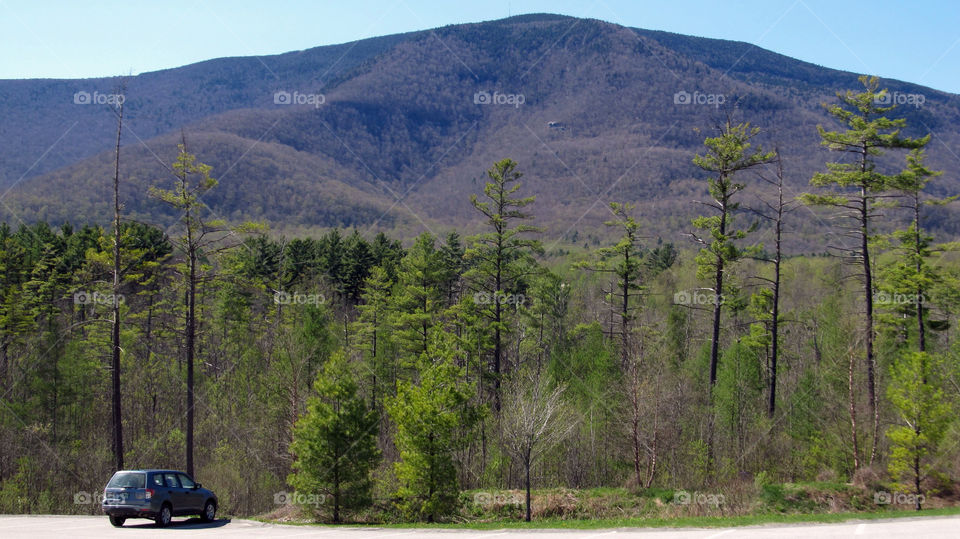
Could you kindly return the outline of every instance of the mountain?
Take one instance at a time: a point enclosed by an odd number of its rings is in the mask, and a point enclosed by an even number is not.
[[[705,195],[703,175],[690,161],[704,139],[727,115],[763,128],[762,143],[781,148],[790,194],[806,191],[810,176],[836,157],[820,147],[816,125],[835,125],[822,108],[839,91],[858,88],[857,74],[816,66],[743,43],[629,28],[596,20],[553,15],[527,15],[376,38],[272,56],[220,59],[126,78],[122,168],[124,209],[132,218],[167,226],[177,217],[147,196],[147,186],[169,187],[177,143],[184,139],[190,152],[212,167],[221,184],[204,198],[212,214],[234,220],[266,220],[281,231],[340,225],[411,232],[455,226],[473,228],[478,222],[468,196],[482,189],[486,170],[495,160],[511,156],[525,173],[523,193],[538,196],[532,211],[553,237],[572,239],[599,233],[611,200],[635,202],[650,235],[678,241],[698,208],[692,201]],[[112,106],[78,101],[109,101],[120,79],[0,80],[0,176],[4,191],[0,220],[108,221],[116,123]],[[933,133],[929,164],[947,172],[937,187],[945,193],[959,190],[958,160],[952,151],[960,140],[960,103],[955,95],[896,80],[881,81],[903,105],[894,111],[908,119],[910,135]],[[795,246],[822,249],[823,221],[806,210],[794,213]],[[933,221],[945,235],[960,236],[960,225],[940,209]],[[888,158],[883,167],[900,167],[900,162]]]

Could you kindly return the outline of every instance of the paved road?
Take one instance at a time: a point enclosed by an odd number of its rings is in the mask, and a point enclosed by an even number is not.
[[[749,539],[838,538],[862,537],[867,538],[960,538],[960,516],[907,518],[848,522],[839,524],[775,525],[735,528],[683,529],[537,530],[472,530],[333,527],[278,525],[238,519],[203,523],[196,519],[176,519],[169,529],[157,529],[147,520],[132,520],[122,529],[112,528],[105,517],[87,516],[34,516],[0,515],[0,538],[26,538],[30,539],[104,537],[148,538],[203,537],[270,538],[319,537],[326,539],[379,539],[389,537],[399,539],[483,539],[496,537],[500,539],[517,539],[530,536],[541,539],[688,539],[745,538]]]

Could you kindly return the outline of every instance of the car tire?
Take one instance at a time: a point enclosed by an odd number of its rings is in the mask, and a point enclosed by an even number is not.
[[[203,511],[201,515],[201,520],[204,522],[211,522],[215,520],[216,504],[211,500],[207,500],[204,506]]]
[[[126,519],[125,517],[109,516],[109,520],[111,524],[115,527],[122,527],[124,524]]]
[[[166,503],[164,503],[161,508],[160,512],[155,519],[156,527],[165,527],[169,526],[172,520],[172,509],[170,505]]]

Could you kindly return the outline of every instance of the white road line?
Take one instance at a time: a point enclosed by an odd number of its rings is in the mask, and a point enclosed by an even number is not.
[[[703,539],[713,539],[726,535],[735,531],[737,531],[734,529],[728,529],[708,536]]]
[[[863,535],[865,532],[866,528],[866,524],[865,523],[861,523],[856,527],[855,531],[855,535]]]

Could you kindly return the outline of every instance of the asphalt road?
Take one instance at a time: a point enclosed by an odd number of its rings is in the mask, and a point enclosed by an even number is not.
[[[473,539],[490,538],[511,539],[534,536],[538,539],[630,539],[654,539],[777,538],[848,538],[852,537],[877,538],[960,538],[960,516],[907,518],[848,522],[838,524],[771,525],[739,528],[675,529],[537,530],[473,530],[334,527],[279,525],[237,519],[203,523],[196,519],[176,519],[168,529],[157,529],[147,520],[131,520],[122,528],[113,528],[104,516],[38,516],[0,515],[0,538],[19,538],[42,539],[47,538],[124,537],[128,538],[223,537],[269,538],[320,537],[327,539],[379,539],[387,537],[401,539]]]

